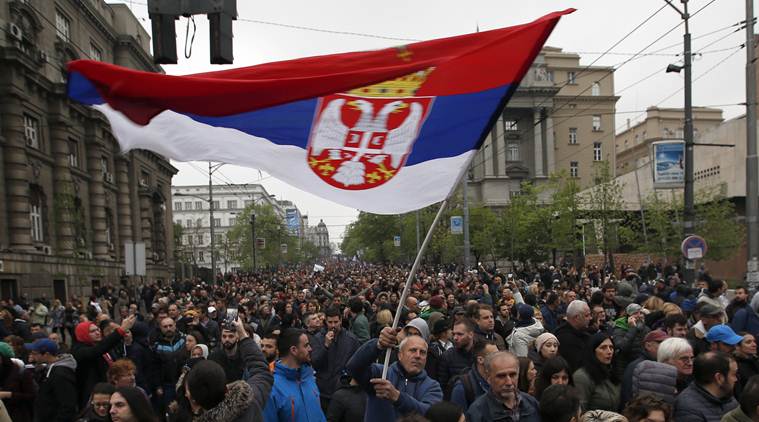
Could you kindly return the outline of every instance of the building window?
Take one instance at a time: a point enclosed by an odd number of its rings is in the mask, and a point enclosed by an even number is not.
[[[180,202],[174,202],[174,210],[177,211],[181,211],[182,209],[182,203]]]
[[[591,90],[591,95],[594,96],[600,96],[600,85],[598,82],[594,82],[592,85]]]
[[[41,242],[44,240],[43,231],[43,202],[42,192],[38,189],[32,188],[30,198],[30,211],[31,233],[32,240],[35,242]]]
[[[68,143],[69,157],[69,163],[71,167],[78,168],[78,157],[79,153],[78,148],[78,141],[69,139]]]
[[[229,226],[235,226],[236,222],[236,218],[230,218],[229,221]]]
[[[216,227],[220,227],[221,225],[221,219],[219,218],[214,218],[213,221],[213,226]]]
[[[552,70],[548,70],[546,74],[547,78],[548,81],[553,82],[554,82],[554,71]]]
[[[578,162],[576,161],[571,161],[570,164],[570,177],[577,178],[579,170],[578,169]]]
[[[90,43],[90,51],[89,55],[92,60],[98,61],[102,61],[102,50],[92,43]]]
[[[594,132],[601,131],[601,116],[599,115],[595,115],[593,116],[592,117],[592,129]]]
[[[602,146],[601,142],[594,142],[593,147],[593,157],[594,161],[601,161],[602,159],[601,144]]]
[[[188,228],[192,228],[193,224],[193,221],[191,219],[187,219],[186,222],[186,227]]]
[[[191,235],[187,235],[187,242],[185,242],[189,245],[193,245],[193,236]]]
[[[237,209],[237,201],[235,200],[228,200],[227,203],[227,208],[230,209]]]
[[[27,147],[28,146],[35,149],[40,149],[39,132],[39,120],[27,114],[23,114],[24,122],[24,134]]]
[[[106,242],[108,246],[109,251],[112,251],[114,248],[114,242],[113,235],[114,231],[113,226],[114,223],[112,214],[110,208],[105,208],[106,216],[106,225],[105,232]]]
[[[195,201],[195,210],[202,210],[202,201]]]
[[[61,13],[60,11],[56,10],[56,36],[61,39],[65,41],[69,41],[70,37],[70,20]]]
[[[578,140],[577,137],[577,128],[569,128],[569,144],[572,145],[576,145]]]
[[[199,219],[197,219],[196,223],[196,227],[200,228],[203,227],[202,220],[200,217]]]
[[[517,143],[509,143],[508,145],[507,143],[506,156],[506,160],[509,161],[519,161],[520,159],[520,145]]]
[[[214,239],[215,237],[215,243],[217,244],[221,244],[222,242],[222,235],[220,234],[215,234]]]
[[[213,201],[212,203],[212,207],[214,210],[218,210],[220,205],[219,202],[220,201]]]
[[[198,261],[203,262],[204,262],[204,252],[202,251],[198,251]]]
[[[107,157],[103,156],[101,158],[101,169],[104,179],[108,179],[109,175],[109,162]]]
[[[567,73],[567,83],[572,85],[576,84],[576,74],[574,71],[570,71],[568,72]]]
[[[504,120],[503,123],[504,131],[509,132],[517,131],[518,129],[518,124],[517,120]]]
[[[196,234],[197,243],[198,245],[202,245],[204,241],[203,235],[202,234],[198,234],[197,236]]]

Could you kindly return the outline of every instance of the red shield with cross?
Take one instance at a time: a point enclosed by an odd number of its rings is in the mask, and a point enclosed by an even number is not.
[[[407,157],[431,108],[434,97],[409,97],[399,98],[377,97],[363,97],[346,94],[334,94],[321,98],[316,112],[315,122],[309,140],[307,155],[309,167],[323,180],[334,187],[349,190],[366,190],[382,185],[395,176],[405,163]]]

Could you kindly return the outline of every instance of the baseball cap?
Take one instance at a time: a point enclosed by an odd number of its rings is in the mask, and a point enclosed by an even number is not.
[[[723,312],[721,308],[717,306],[713,305],[709,303],[704,303],[699,310],[700,315],[713,316],[719,315]]]
[[[741,342],[743,339],[743,337],[738,335],[728,326],[723,324],[718,324],[709,329],[706,336],[706,340],[710,343],[718,342],[734,346]]]
[[[59,350],[58,345],[54,341],[47,339],[40,339],[32,343],[28,343],[24,344],[25,349],[43,354],[48,353],[53,355],[57,355]]]
[[[627,315],[631,315],[642,310],[642,306],[636,303],[632,303],[626,306],[626,313]]]
[[[664,331],[657,329],[649,332],[644,338],[644,343],[647,342],[661,342],[669,338],[670,338]]]
[[[214,312],[216,312],[216,308],[213,306],[209,306],[207,310],[207,313],[210,314]]]

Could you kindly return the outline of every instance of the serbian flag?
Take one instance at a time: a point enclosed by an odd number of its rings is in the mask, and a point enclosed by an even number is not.
[[[174,76],[138,71],[94,61],[79,60],[69,63],[68,95],[73,99],[93,107],[106,115],[122,150],[147,149],[177,161],[215,161],[260,169],[298,188],[344,205],[377,214],[404,213],[441,201],[450,194],[561,16],[573,12],[570,8],[518,26],[422,42],[375,51],[338,54],[284,61],[237,69],[182,76]]]

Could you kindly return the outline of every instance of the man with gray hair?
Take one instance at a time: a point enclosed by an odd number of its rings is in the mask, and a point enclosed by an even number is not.
[[[555,334],[559,342],[559,355],[567,361],[570,367],[571,373],[578,369],[582,364],[585,347],[589,337],[588,327],[591,320],[591,313],[588,304],[580,300],[574,300],[567,306],[566,319],[556,330]]]
[[[384,358],[387,349],[394,348],[398,341],[397,332],[390,327],[385,327],[381,332],[379,338],[370,340],[362,345],[354,354],[346,365],[348,372],[368,392],[364,421],[373,422],[396,420],[400,417],[412,413],[425,414],[431,405],[441,401],[443,397],[442,390],[438,382],[428,376],[425,371],[428,345],[422,337],[415,335],[408,335],[403,338],[398,349],[398,361],[389,366],[386,380],[381,378],[383,365],[375,363],[378,358]]]
[[[539,405],[536,399],[518,390],[519,374],[519,362],[516,356],[510,352],[500,351],[486,356],[485,363],[487,381],[491,390],[474,401],[467,411],[467,421],[472,422],[511,420],[523,422],[537,422],[541,420],[539,412]]]
[[[669,364],[677,368],[677,392],[683,391],[690,383],[692,379],[694,354],[692,346],[686,339],[680,338],[670,338],[663,341],[659,346],[657,354],[657,362]]]

